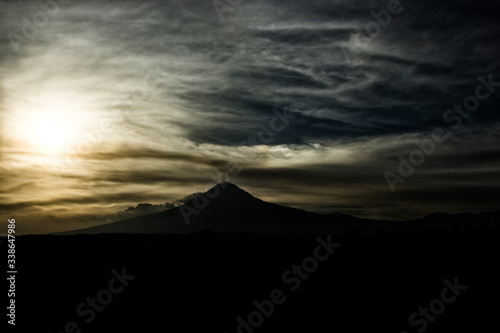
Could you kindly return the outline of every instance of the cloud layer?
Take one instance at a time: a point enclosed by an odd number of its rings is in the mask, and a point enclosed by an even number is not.
[[[242,171],[231,180],[266,200],[322,212],[340,211],[360,216],[386,218],[413,218],[438,210],[449,212],[497,209],[499,152],[498,124],[499,87],[455,130],[442,114],[474,93],[481,77],[491,74],[494,82],[500,82],[498,3],[494,1],[457,1],[447,4],[431,1],[367,1],[246,1],[216,9],[211,1],[66,1],[52,2],[0,1],[0,119],[1,210],[7,215],[24,215],[32,232],[45,229],[39,223],[52,223],[47,229],[73,229],[81,216],[112,214],[143,201],[159,205],[197,191],[205,190],[216,181],[212,174],[227,171],[229,162],[237,164]],[[406,157],[437,128],[443,128],[451,136],[392,193],[383,175],[386,170],[397,173],[399,155]],[[28,120],[66,117],[72,129],[62,152],[53,153],[30,143]]]

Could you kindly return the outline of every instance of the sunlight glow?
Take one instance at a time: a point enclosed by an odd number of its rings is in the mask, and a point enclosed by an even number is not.
[[[33,138],[37,144],[43,147],[50,149],[56,149],[65,143],[64,142],[68,139],[69,133],[67,126],[61,122],[59,122],[56,120],[46,120],[38,125],[37,131],[33,134]]]
[[[45,96],[42,98],[38,98],[36,103],[29,103],[32,105],[23,105],[14,109],[10,116],[10,136],[13,140],[17,149],[27,152],[46,155],[55,155],[68,153],[69,147],[73,146],[83,139],[83,135],[86,128],[89,123],[89,118],[82,105],[68,99],[56,99]]]

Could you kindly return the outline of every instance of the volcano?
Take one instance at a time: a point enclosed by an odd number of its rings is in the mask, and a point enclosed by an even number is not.
[[[392,221],[363,219],[339,213],[329,214],[319,214],[266,202],[253,196],[232,183],[224,182],[216,185],[206,192],[197,195],[192,199],[180,206],[157,213],[138,217],[89,228],[66,232],[58,233],[63,235],[78,234],[120,233],[129,234],[187,234],[209,230],[214,232],[231,233],[262,234],[303,234],[307,233],[326,234],[332,233],[341,234],[350,231],[356,230],[367,233],[373,232],[381,225],[381,230],[392,231],[407,231],[428,229],[432,227],[443,228],[450,228],[454,223],[459,228],[464,228],[466,224],[481,225],[486,221],[489,226],[498,225],[500,220],[500,211],[479,214],[465,213],[452,215],[448,214],[432,214],[422,219],[409,221]],[[438,215],[443,217],[436,219]]]

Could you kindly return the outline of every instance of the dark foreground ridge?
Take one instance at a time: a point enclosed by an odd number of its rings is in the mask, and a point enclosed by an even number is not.
[[[429,230],[425,232],[360,234],[353,232],[341,237],[333,236],[331,241],[338,245],[329,256],[328,236],[307,235],[281,236],[216,233],[208,231],[186,235],[133,235],[117,234],[54,236],[20,236],[16,244],[19,272],[16,287],[17,320],[15,330],[21,332],[107,332],[193,332],[241,333],[292,332],[298,333],[349,332],[417,332],[425,327],[425,332],[488,332],[497,325],[500,274],[496,266],[500,245],[500,230],[482,227],[474,230]],[[271,310],[270,299],[278,300]],[[449,288],[456,282],[459,286],[454,291]],[[251,322],[257,326],[244,329]],[[408,320],[413,315],[413,326]]]
[[[485,225],[494,227],[500,224],[500,210],[478,214],[464,213],[451,215],[442,213],[432,214],[422,219],[407,221],[395,221],[362,219],[343,214],[318,214],[266,202],[255,197],[232,183],[225,182],[216,185],[211,189],[180,206],[162,212],[84,229],[60,233],[60,235],[81,234],[116,233],[131,234],[188,234],[208,230],[218,232],[279,235],[316,233],[321,234],[342,234],[355,230],[366,233],[372,233],[376,231],[403,232],[433,228],[444,229],[453,229],[477,228]]]

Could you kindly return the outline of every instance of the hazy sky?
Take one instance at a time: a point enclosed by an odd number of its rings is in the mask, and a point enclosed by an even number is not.
[[[107,1],[35,1],[0,1],[0,184],[0,208],[3,226],[8,218],[16,218],[19,230],[32,233],[88,227],[96,222],[90,218],[115,213],[142,202],[162,204],[211,187],[217,182],[213,174],[227,172],[232,182],[264,200],[318,212],[341,212],[362,217],[397,219],[419,217],[435,211],[452,212],[498,210],[500,151],[500,82],[499,38],[499,1],[309,1]],[[411,158],[415,165],[413,174],[398,165]],[[446,141],[441,134],[430,144],[432,132],[445,131]],[[394,182],[392,191],[386,178]]]

